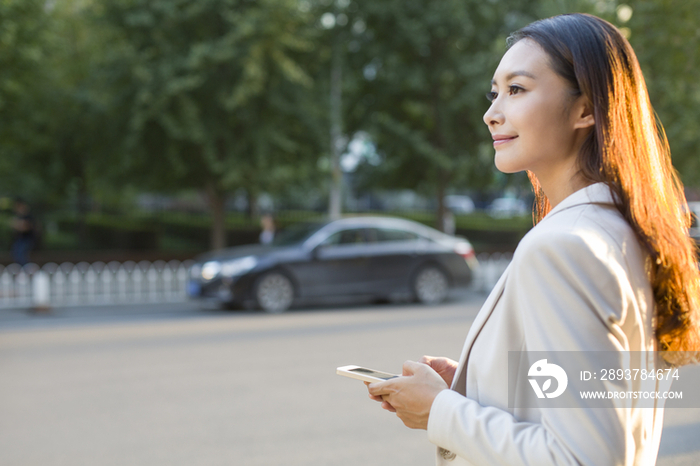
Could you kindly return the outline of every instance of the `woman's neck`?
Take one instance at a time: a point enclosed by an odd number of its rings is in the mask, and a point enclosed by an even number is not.
[[[589,180],[584,179],[578,171],[573,172],[569,171],[556,176],[541,176],[535,173],[542,188],[552,208],[553,208],[566,198],[575,192],[592,184]]]

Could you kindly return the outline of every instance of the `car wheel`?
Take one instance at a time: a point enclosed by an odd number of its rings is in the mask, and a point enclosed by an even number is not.
[[[426,266],[418,271],[413,282],[413,288],[417,301],[426,304],[436,304],[445,300],[447,296],[449,286],[447,277],[444,272],[435,266]]]
[[[283,274],[278,272],[272,272],[265,275],[258,280],[255,289],[255,298],[259,307],[266,312],[271,313],[280,313],[286,311],[292,304],[294,297],[294,288],[290,279]]]

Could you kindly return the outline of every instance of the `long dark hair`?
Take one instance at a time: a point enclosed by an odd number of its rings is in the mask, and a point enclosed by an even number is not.
[[[640,242],[650,253],[649,273],[656,304],[654,323],[656,338],[666,360],[675,364],[700,362],[700,275],[697,264],[697,248],[687,233],[690,223],[690,216],[679,177],[671,163],[670,152],[665,133],[652,108],[643,76],[633,48],[616,27],[601,19],[587,14],[573,14],[553,17],[535,22],[512,34],[507,41],[509,46],[525,38],[535,41],[548,55],[552,69],[569,82],[574,94],[584,96],[594,108],[595,127],[585,140],[578,157],[579,172],[588,181],[605,183],[614,195],[617,208],[634,230]],[[551,207],[535,175],[528,172],[536,197],[533,215],[536,224],[550,211]]]

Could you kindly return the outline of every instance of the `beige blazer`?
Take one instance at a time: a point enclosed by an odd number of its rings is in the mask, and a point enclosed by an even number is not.
[[[515,251],[512,261],[488,297],[469,331],[452,388],[439,393],[431,409],[428,426],[428,439],[438,447],[437,465],[591,465],[654,465],[656,460],[663,421],[663,403],[658,401],[655,408],[640,408],[635,401],[610,400],[609,408],[597,409],[586,408],[512,409],[508,408],[508,351],[640,351],[647,356],[627,360],[628,367],[651,370],[664,365],[657,359],[652,321],[654,301],[645,266],[647,258],[629,225],[615,208],[607,185],[597,183],[575,192],[559,204],[525,236]],[[638,381],[624,382],[629,390],[641,389]]]

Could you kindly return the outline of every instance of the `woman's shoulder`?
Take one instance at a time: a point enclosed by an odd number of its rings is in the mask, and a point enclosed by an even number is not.
[[[527,234],[514,253],[511,266],[514,278],[510,286],[518,295],[531,294],[534,287],[542,286],[548,290],[555,289],[560,297],[568,293],[581,298],[582,302],[593,303],[592,307],[605,323],[625,321],[630,304],[646,310],[653,297],[647,274],[647,256],[632,229],[614,207],[609,208],[590,204],[558,212],[556,216],[542,221]]]
[[[549,253],[556,255],[562,260],[569,258],[576,262],[590,258],[599,258],[606,261],[613,259],[623,261],[627,255],[642,255],[642,251],[634,231],[613,205],[585,204],[558,212],[550,218],[546,217],[526,234],[518,246],[514,254],[514,260],[524,258],[532,254],[539,255]]]

